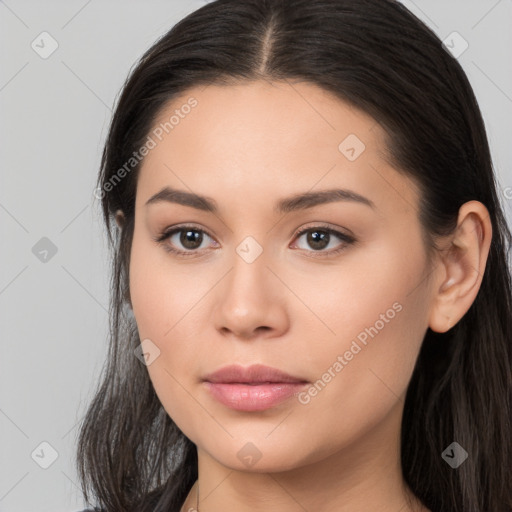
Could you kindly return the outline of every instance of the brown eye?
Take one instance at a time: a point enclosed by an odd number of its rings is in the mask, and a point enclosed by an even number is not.
[[[182,245],[187,249],[191,250],[198,249],[203,239],[203,234],[198,230],[182,230],[178,233],[181,233],[179,240]]]
[[[299,249],[303,249],[310,252],[316,252],[320,255],[333,255],[338,253],[345,249],[346,247],[355,242],[355,238],[328,227],[317,226],[303,229],[297,235],[297,240],[304,239],[306,247],[298,247]],[[324,250],[331,245],[335,245],[329,249],[331,250]],[[336,239],[341,242],[336,243]]]
[[[201,252],[203,243],[207,238],[214,239],[209,235],[205,231],[194,226],[180,226],[169,229],[162,233],[153,240],[163,245],[166,251],[172,253],[185,256],[191,256],[196,255]]]
[[[329,232],[318,230],[313,230],[315,231],[310,231],[306,233],[307,235],[306,239],[308,244],[315,250],[319,250],[323,249],[328,246],[331,236]]]

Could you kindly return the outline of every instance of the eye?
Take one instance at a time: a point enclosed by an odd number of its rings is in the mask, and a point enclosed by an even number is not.
[[[185,256],[192,256],[197,254],[202,247],[204,241],[209,238],[213,240],[205,231],[192,225],[187,225],[183,226],[178,226],[160,233],[154,240],[163,245],[165,250],[169,252]]]
[[[155,242],[161,244],[167,252],[186,257],[197,256],[208,246],[207,239],[213,240],[213,244],[218,246],[218,243],[205,231],[193,225],[183,225],[168,229],[153,238]],[[296,240],[304,239],[311,249],[307,247],[299,247],[299,249],[314,253],[316,257],[324,257],[336,255],[345,249],[357,240],[353,237],[343,233],[325,225],[318,225],[301,229],[296,235]],[[326,250],[336,238],[340,241],[337,248]]]
[[[354,237],[335,230],[328,226],[319,225],[316,226],[305,228],[299,231],[295,237],[299,240],[303,237],[306,244],[308,244],[312,251],[306,247],[299,247],[299,249],[309,250],[310,252],[319,253],[319,256],[331,256],[339,253],[345,249],[356,241]],[[323,250],[333,245],[333,239],[341,240],[342,244],[338,243],[338,247],[330,250]]]

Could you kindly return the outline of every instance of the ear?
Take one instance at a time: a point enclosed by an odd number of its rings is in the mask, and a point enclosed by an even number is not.
[[[119,210],[116,211],[115,218],[117,224],[119,228],[122,228],[124,223],[125,218],[124,215],[123,211],[119,209]]]
[[[447,245],[443,250],[437,274],[441,277],[435,281],[434,295],[429,318],[429,326],[432,330],[440,333],[445,332],[455,325],[466,313],[475,299],[481,284],[484,273],[492,237],[492,226],[487,208],[481,203],[477,201],[470,201],[460,206],[457,224],[454,234],[450,236]]]

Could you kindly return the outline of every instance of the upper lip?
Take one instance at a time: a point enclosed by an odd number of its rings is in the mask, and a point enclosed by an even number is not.
[[[304,379],[292,376],[278,369],[258,364],[247,367],[243,367],[239,365],[232,365],[226,366],[204,377],[204,380],[213,383],[301,383],[308,382]]]

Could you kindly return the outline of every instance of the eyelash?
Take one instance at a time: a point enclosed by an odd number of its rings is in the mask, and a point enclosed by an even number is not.
[[[355,238],[349,235],[337,231],[326,225],[315,225],[315,226],[304,228],[298,231],[295,235],[297,239],[305,233],[318,231],[335,236],[340,239],[343,243],[340,248],[327,251],[322,250],[316,251],[313,250],[309,251],[321,256],[309,256],[312,257],[332,257],[342,252],[350,245],[356,242]],[[162,245],[167,252],[180,256],[187,257],[192,257],[197,256],[198,249],[185,251],[173,248],[165,241],[175,234],[185,231],[192,231],[205,234],[213,239],[213,238],[208,232],[193,225],[182,225],[164,231],[155,237],[152,237],[154,241]]]

